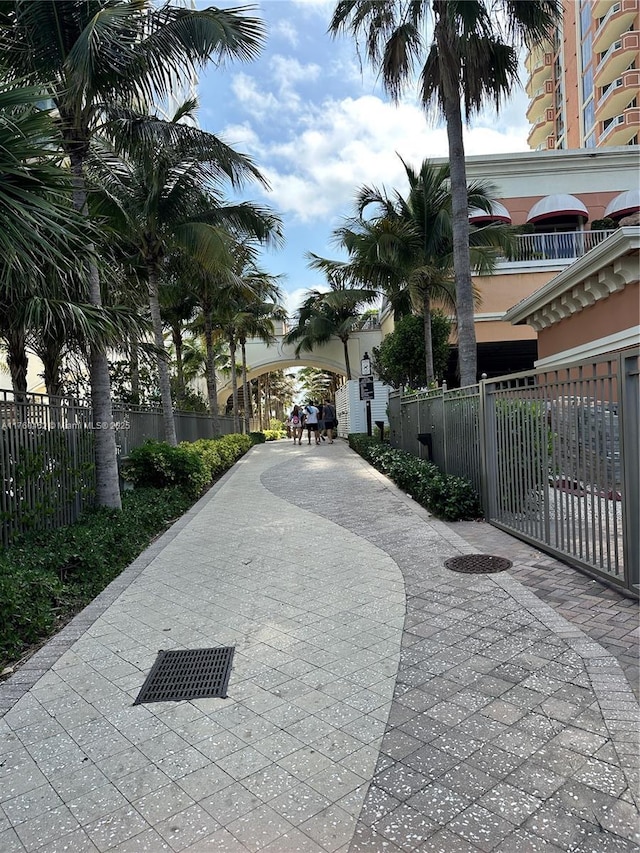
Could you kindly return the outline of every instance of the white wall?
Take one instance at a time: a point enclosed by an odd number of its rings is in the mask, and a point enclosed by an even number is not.
[[[350,433],[366,433],[366,402],[359,399],[359,380],[349,380],[336,391],[336,412],[339,422],[337,433],[340,437],[345,437]],[[385,425],[389,424],[387,410],[389,387],[378,380],[374,380],[374,390],[375,398],[371,402],[372,433],[376,433],[375,420],[383,421]]]

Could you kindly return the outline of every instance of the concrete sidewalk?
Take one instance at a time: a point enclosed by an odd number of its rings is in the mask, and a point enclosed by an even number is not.
[[[631,657],[628,645],[605,647],[583,631],[588,600],[571,622],[534,593],[533,569],[520,558],[509,572],[487,576],[458,575],[442,567],[446,557],[478,551],[451,526],[434,520],[341,443],[308,447],[282,442],[255,448],[72,623],[0,689],[0,852],[177,851],[358,853],[362,851],[605,853],[638,850],[638,704],[622,669]],[[159,649],[219,646],[237,647],[228,698],[132,705]],[[546,559],[506,536],[510,554]],[[620,599],[626,639],[634,604]]]

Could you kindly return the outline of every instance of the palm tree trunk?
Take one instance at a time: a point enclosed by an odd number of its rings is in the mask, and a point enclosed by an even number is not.
[[[153,262],[147,262],[149,305],[155,343],[157,350],[156,358],[158,373],[158,381],[160,390],[162,410],[164,439],[172,446],[177,446],[177,440],[173,410],[168,363],[168,357],[164,345],[164,341],[158,294],[158,284],[157,271]]]
[[[180,403],[183,402],[185,395],[185,384],[183,358],[183,341],[181,328],[177,326],[172,329],[172,337],[175,349],[175,353],[177,380],[177,395],[178,409]]]
[[[104,348],[91,343],[89,357],[92,415],[94,428],[95,476],[96,487],[95,500],[98,506],[121,509],[115,430],[113,426],[113,417],[111,397],[111,384],[107,354]],[[88,216],[83,165],[84,158],[82,152],[71,148],[70,154],[73,188],[73,208],[84,215]],[[96,264],[92,261],[89,267],[89,301],[94,307],[102,308],[102,299],[99,274]]]
[[[139,346],[137,338],[133,336],[130,342],[130,363],[131,385],[131,400],[134,405],[140,405],[140,380],[139,357]]]
[[[238,410],[238,395],[237,372],[235,359],[236,357],[236,341],[234,335],[229,335],[229,346],[231,362],[231,374],[233,417],[233,428],[235,433],[240,432]]]
[[[347,379],[348,380],[352,379],[351,373],[350,362],[348,348],[348,344],[349,338],[343,340],[344,353],[345,363],[345,367]]]
[[[12,383],[12,388],[17,399],[23,400],[27,390],[27,381],[28,359],[26,351],[26,344],[25,335],[22,330],[14,329],[7,333],[6,337],[7,353],[7,365],[9,369]]]
[[[435,377],[433,359],[433,347],[431,321],[430,302],[430,297],[428,291],[423,295],[423,323],[424,335],[425,357],[426,382],[429,387],[434,381]]]
[[[264,395],[265,417],[265,428],[269,430],[271,421],[271,393],[270,372],[267,371],[264,384],[265,390]]]
[[[262,381],[261,376],[258,376],[256,381],[257,385],[256,395],[258,411],[259,428],[261,431],[264,429],[263,412],[263,406],[262,395],[261,391]]]
[[[444,110],[446,119],[449,153],[452,206],[453,257],[456,287],[456,309],[458,328],[458,358],[461,386],[472,385],[477,381],[477,351],[474,318],[473,290],[469,246],[468,200],[461,105],[458,92],[449,94],[444,92]]]
[[[244,430],[247,435],[250,431],[250,420],[252,416],[252,410],[251,389],[247,377],[246,342],[245,338],[241,338],[242,369],[243,397],[244,401]]]
[[[206,379],[213,436],[217,438],[220,434],[219,412],[217,398],[217,383],[215,361],[215,356],[213,344],[213,328],[211,312],[211,306],[208,304],[203,305],[204,325],[204,330],[206,353]]]

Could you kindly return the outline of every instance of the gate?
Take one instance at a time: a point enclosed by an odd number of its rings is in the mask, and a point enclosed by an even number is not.
[[[481,495],[486,519],[497,527],[593,575],[599,576],[637,594],[639,580],[640,544],[636,528],[640,516],[639,479],[640,350],[629,350],[593,359],[485,381],[476,386],[449,391],[445,389],[417,395],[393,395],[390,406],[392,444],[424,458],[428,454],[442,471],[468,478]]]

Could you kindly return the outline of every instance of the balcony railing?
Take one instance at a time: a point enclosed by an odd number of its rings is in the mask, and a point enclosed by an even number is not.
[[[534,262],[542,260],[568,260],[577,259],[606,239],[613,231],[589,231],[538,233],[516,235],[514,248],[510,256],[503,258],[509,262]]]

